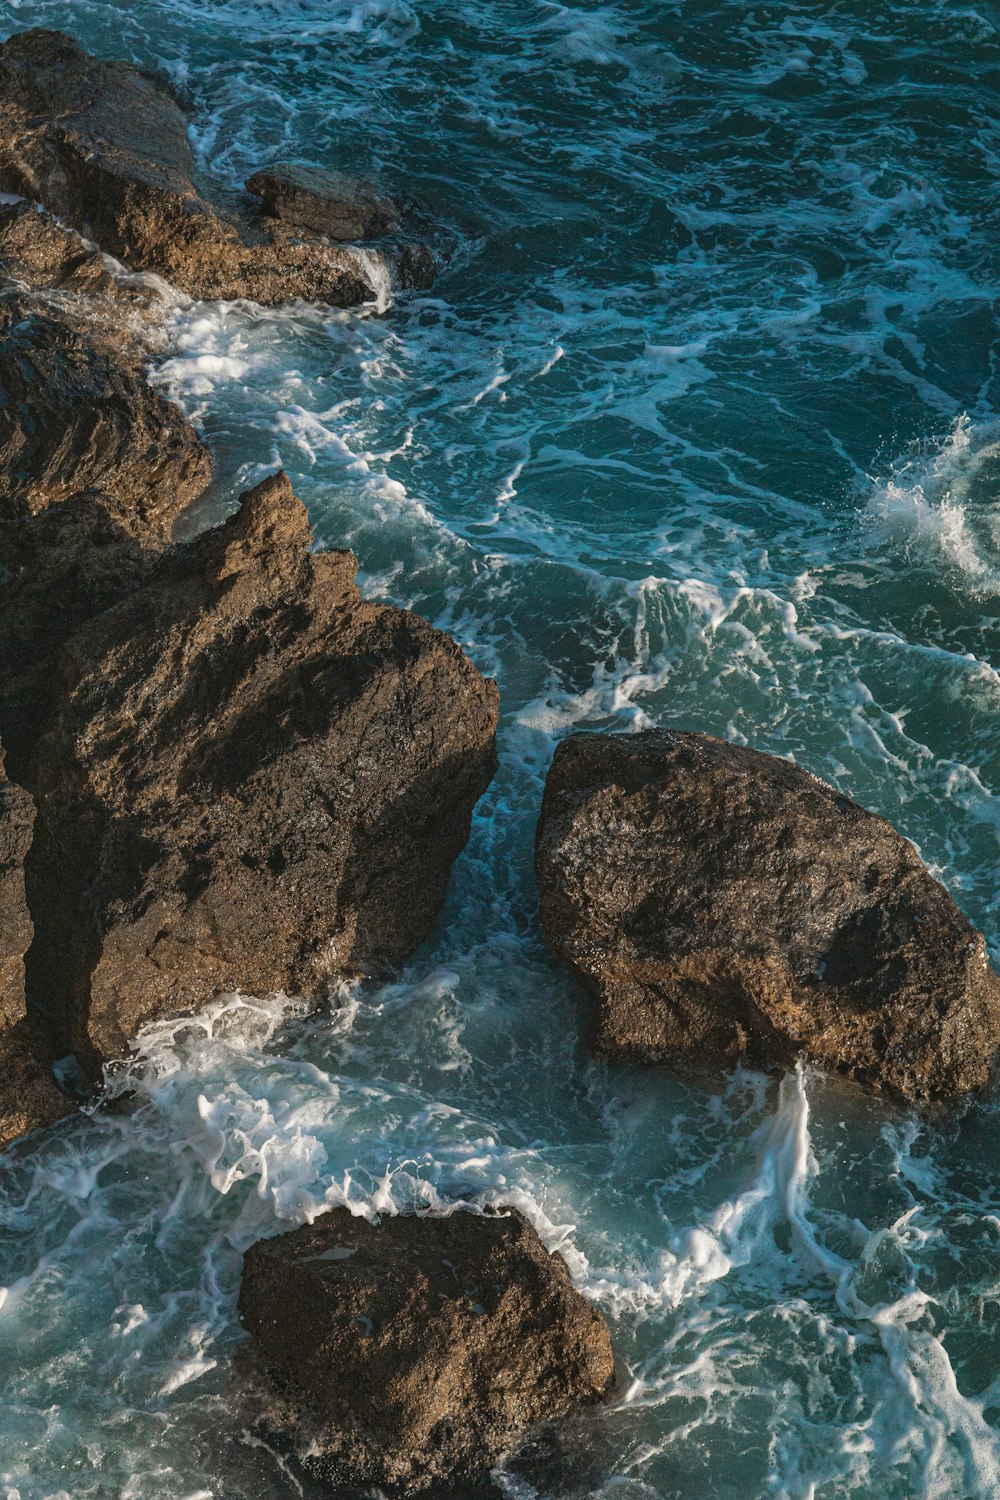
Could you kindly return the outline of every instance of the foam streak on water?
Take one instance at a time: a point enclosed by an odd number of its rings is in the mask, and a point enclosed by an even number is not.
[[[993,8],[960,0],[620,3],[411,5],[395,0],[134,0],[7,0],[7,26],[63,25],[94,49],[161,70],[190,103],[199,169],[232,191],[262,162],[291,157],[374,176],[420,198],[457,248],[433,292],[393,296],[369,256],[373,301],[358,312],[169,301],[170,346],[153,374],[202,425],[217,454],[220,484],[197,523],[224,514],[238,491],[281,462],[310,508],[321,544],[354,548],[368,594],[416,607],[456,636],[502,687],[501,771],[478,811],[436,936],[389,985],[350,988],[316,1012],[293,999],[227,998],[197,1021],[152,1027],[115,1088],[119,1110],[70,1121],[13,1149],[0,1184],[0,1486],[20,1500],[261,1500],[313,1491],[246,1427],[227,1387],[244,1246],[341,1203],[366,1216],[428,1205],[518,1203],[611,1318],[624,1373],[618,1401],[589,1420],[561,1494],[642,1500],[977,1500],[1000,1493],[1000,1113],[992,1099],[928,1124],[823,1075],[695,1077],[594,1068],[582,1052],[579,995],[537,939],[530,842],[555,740],[576,727],[699,728],[791,756],[897,823],[1000,953],[997,861],[1000,830],[1000,477],[996,353],[999,27]]]

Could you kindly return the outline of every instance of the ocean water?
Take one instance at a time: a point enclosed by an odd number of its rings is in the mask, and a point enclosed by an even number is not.
[[[241,1250],[342,1202],[366,1214],[457,1202],[519,1204],[609,1317],[622,1371],[616,1400],[575,1428],[567,1473],[538,1495],[634,1500],[979,1500],[1000,1494],[1000,1107],[988,1098],[929,1121],[806,1068],[782,1077],[638,1072],[587,1063],[578,991],[538,940],[532,835],[552,744],[574,728],[662,725],[709,731],[791,757],[896,822],[1000,955],[1000,432],[996,326],[1000,276],[1000,10],[984,0],[608,0],[425,0],[6,0],[4,33],[41,23],[166,74],[188,102],[200,170],[227,191],[263,162],[285,156],[374,175],[421,198],[445,232],[452,256],[433,293],[398,297],[374,274],[372,305],[354,312],[169,301],[170,345],[154,373],[204,428],[220,473],[199,525],[280,462],[309,506],[321,544],[355,548],[366,593],[417,609],[453,633],[502,688],[501,771],[479,809],[435,936],[390,984],[345,988],[316,1010],[290,997],[231,997],[193,1021],[152,1027],[114,1089],[120,1108],[73,1119],[10,1150],[0,1178],[0,1495],[12,1500],[266,1500],[312,1494],[308,1480],[248,1430],[229,1387]],[[537,1491],[501,1475],[516,1500]]]

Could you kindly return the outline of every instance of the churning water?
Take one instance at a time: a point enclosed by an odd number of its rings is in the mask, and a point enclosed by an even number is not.
[[[156,375],[198,419],[219,457],[218,515],[240,489],[281,462],[308,503],[321,543],[355,548],[367,593],[416,608],[453,633],[502,688],[501,772],[479,810],[435,937],[390,985],[361,985],[314,1014],[286,998],[222,1001],[197,1022],[154,1027],[118,1088],[121,1110],[72,1120],[13,1148],[0,1180],[0,1483],[11,1500],[259,1500],[298,1495],[301,1479],[242,1428],[227,1393],[242,1248],[339,1202],[365,1213],[460,1200],[518,1203],[610,1317],[623,1368],[618,1401],[585,1423],[567,1493],[625,1500],[977,1500],[1000,1493],[1000,1107],[989,1099],[929,1123],[821,1075],[694,1077],[597,1068],[585,1061],[577,992],[537,939],[530,841],[553,741],[573,728],[665,725],[710,731],[790,756],[896,822],[1000,953],[1000,480],[996,316],[1000,279],[1000,11],[987,0],[450,0],[6,0],[7,31],[42,23],[72,31],[89,49],[161,70],[189,102],[200,169],[228,188],[277,156],[369,173],[419,196],[453,237],[454,258],[432,293],[388,300],[376,273],[368,310],[172,302],[173,346]]]

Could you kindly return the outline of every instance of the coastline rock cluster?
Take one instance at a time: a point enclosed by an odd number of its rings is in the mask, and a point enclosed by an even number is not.
[[[67,1109],[50,1069],[64,1058],[92,1086],[148,1019],[197,1006],[220,990],[314,993],[332,976],[382,970],[410,952],[430,931],[477,800],[494,773],[497,693],[453,642],[411,613],[365,602],[355,584],[356,560],[348,553],[313,554],[307,514],[280,473],[243,496],[230,521],[184,545],[171,544],[173,525],[211,481],[212,459],[182,412],[148,384],[144,371],[156,336],[156,287],[113,274],[101,251],[113,251],[137,269],[157,269],[194,292],[359,301],[371,295],[351,251],[277,232],[250,238],[195,194],[184,114],[160,85],[126,64],[98,62],[61,34],[31,31],[0,45],[0,183],[33,199],[0,207],[0,468],[0,742],[4,746],[0,1038],[25,1107],[6,1111],[5,1140]]]
[[[198,183],[182,109],[162,85],[129,64],[98,61],[61,33],[34,30],[0,43],[0,191],[25,199],[0,208],[0,1146],[70,1111],[52,1068],[69,1060],[90,1088],[148,1020],[198,1006],[221,991],[317,993],[332,976],[388,972],[429,934],[496,758],[497,692],[451,639],[412,613],[363,600],[350,552],[313,553],[308,516],[281,472],[245,493],[228,521],[182,545],[171,542],[175,522],[211,483],[212,459],[183,413],[145,380],[157,309],[151,278],[114,276],[102,251],[193,296],[362,303],[371,296],[371,242],[405,285],[429,285],[434,264],[417,211],[352,178],[283,162],[254,173],[240,202],[215,203]],[[535,849],[543,933],[597,1001],[594,1053],[606,1061],[784,1065],[800,1054],[921,1107],[987,1084],[1000,1043],[1000,987],[981,938],[891,825],[788,762],[703,735],[660,730],[634,735],[574,735],[559,746],[548,778]],[[608,1327],[516,1209],[383,1219],[377,1227],[342,1210],[247,1251],[240,1298],[247,1370],[274,1422],[309,1446],[314,1471],[339,1486],[376,1486],[390,1495],[484,1492],[492,1466],[540,1428],[609,1395],[615,1379]]]
[[[524,1216],[509,1207],[494,1213],[387,1217],[376,1226],[342,1208],[325,1213],[315,1224],[254,1244],[245,1255],[239,1309],[250,1337],[245,1355],[251,1375],[267,1392],[269,1416],[309,1447],[309,1469],[337,1486],[372,1487],[391,1495],[468,1494],[487,1482],[490,1468],[535,1429],[609,1395],[616,1372],[607,1325],[600,1314],[573,1286],[563,1259],[548,1252]]]
[[[116,285],[98,253],[31,203],[0,206],[0,389],[0,529],[86,489],[108,489],[127,505],[138,521],[167,536],[178,515],[204,491],[212,475],[211,457],[179,409],[145,379],[150,337],[148,299]]]
[[[34,29],[11,36],[0,48],[0,190],[41,203],[132,270],[154,272],[195,298],[248,298],[268,306],[297,298],[343,306],[355,306],[371,297],[372,287],[366,260],[355,248],[330,243],[308,223],[265,212],[248,200],[223,209],[198,190],[184,111],[162,84],[128,63],[103,61],[87,54],[73,39],[59,32]],[[409,284],[429,285],[434,276],[432,258],[405,255]]]

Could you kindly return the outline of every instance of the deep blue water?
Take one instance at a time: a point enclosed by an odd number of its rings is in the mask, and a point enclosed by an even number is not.
[[[421,198],[454,239],[455,256],[433,292],[352,313],[176,302],[158,375],[197,418],[218,455],[217,515],[246,484],[281,462],[310,508],[321,543],[356,549],[367,593],[416,608],[452,632],[502,687],[501,773],[480,808],[437,934],[393,984],[343,992],[335,1009],[309,1018],[285,999],[223,1003],[199,1025],[154,1028],[126,1081],[139,1097],[130,1113],[75,1119],[12,1150],[0,1192],[0,1492],[21,1500],[265,1500],[298,1494],[296,1479],[244,1433],[227,1390],[241,1249],[343,1200],[372,1211],[454,1199],[518,1202],[609,1316],[626,1373],[617,1402],[588,1423],[574,1495],[696,1500],[977,1500],[1000,1493],[1000,1111],[990,1099],[930,1124],[817,1073],[689,1078],[591,1067],[582,1053],[578,994],[537,938],[530,844],[552,743],[574,727],[666,725],[706,730],[791,756],[897,823],[1000,954],[1000,429],[996,359],[1000,252],[1000,10],[934,0],[574,4],[289,0],[7,0],[5,31],[43,23],[167,74],[192,106],[194,146],[207,181],[233,189],[259,164],[282,156],[372,174]]]

